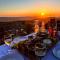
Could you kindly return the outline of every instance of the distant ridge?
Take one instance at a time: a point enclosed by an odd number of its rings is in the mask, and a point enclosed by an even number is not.
[[[26,21],[29,20],[27,21],[33,20],[37,17],[0,17],[0,22],[6,22],[17,21]]]
[[[25,21],[38,20],[43,21],[43,20],[47,21],[51,18],[53,17],[50,17],[44,18],[46,19],[42,19],[39,17],[34,17],[36,16],[30,17],[32,16],[28,17],[30,16],[27,16],[23,17],[0,17],[0,22],[6,22],[19,21]],[[60,17],[54,17],[55,18],[58,20],[60,20]]]

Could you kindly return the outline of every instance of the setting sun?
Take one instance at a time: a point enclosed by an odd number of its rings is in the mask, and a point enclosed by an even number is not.
[[[41,16],[44,16],[46,14],[43,12],[41,12]]]
[[[39,12],[38,11],[39,16],[43,17],[46,16],[47,16],[48,12],[47,13],[48,10],[44,8],[42,8],[38,10]]]

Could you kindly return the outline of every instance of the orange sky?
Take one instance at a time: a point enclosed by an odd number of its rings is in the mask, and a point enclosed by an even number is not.
[[[44,13],[44,16],[60,16],[60,0],[0,0],[0,16],[41,16],[42,13]]]
[[[37,12],[33,13],[35,12],[22,12],[24,13],[18,12],[6,12],[0,13],[0,16],[41,16],[42,12],[44,15],[45,16],[60,16],[60,12],[53,12],[41,11],[43,12],[38,11]]]
[[[44,16],[60,16],[60,11],[59,13],[60,8],[59,10],[54,9],[50,8],[52,9],[43,8],[39,8],[37,9],[36,7],[35,9],[31,9],[27,10],[29,9],[25,10],[27,9],[23,10],[13,10],[15,9],[11,10],[3,11],[0,12],[0,16],[41,16],[42,13],[44,13]]]

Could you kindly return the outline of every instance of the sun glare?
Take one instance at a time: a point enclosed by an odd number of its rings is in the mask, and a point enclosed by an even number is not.
[[[44,16],[46,14],[43,12],[41,12],[41,16]]]

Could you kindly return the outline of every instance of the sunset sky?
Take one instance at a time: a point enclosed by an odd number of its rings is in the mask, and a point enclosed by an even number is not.
[[[60,16],[60,0],[0,0],[0,16],[39,16],[43,15],[48,16]]]

